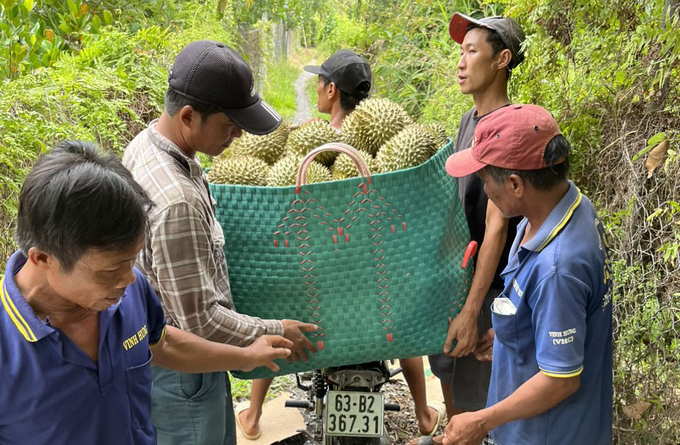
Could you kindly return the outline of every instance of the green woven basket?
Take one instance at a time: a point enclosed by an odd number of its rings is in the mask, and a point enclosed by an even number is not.
[[[225,234],[225,251],[235,306],[239,312],[267,319],[293,319],[317,324],[320,329],[308,337],[321,349],[306,363],[280,363],[281,369],[277,374],[264,367],[247,373],[234,373],[241,378],[258,378],[341,365],[438,353],[443,349],[449,318],[457,315],[465,300],[471,277],[471,267],[462,268],[470,234],[458,196],[457,181],[446,174],[444,165],[453,148],[450,142],[429,160],[416,168],[365,177],[316,184],[275,188],[210,184],[210,190],[217,202],[216,214]],[[315,150],[303,161],[298,179],[303,184],[307,164],[320,148]]]

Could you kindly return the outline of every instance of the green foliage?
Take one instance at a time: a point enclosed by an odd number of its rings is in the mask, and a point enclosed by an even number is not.
[[[229,374],[231,388],[232,398],[236,403],[248,401],[250,398],[252,384],[252,380],[244,380],[238,379]],[[279,376],[273,381],[265,398],[265,402],[272,400],[291,387],[295,385],[295,381],[293,375]]]
[[[133,33],[142,28],[149,22],[166,27],[170,25],[177,12],[175,2],[168,0],[144,0],[133,2],[122,0],[101,0],[96,3],[84,0],[1,0],[0,5],[0,41],[2,49],[0,53],[0,78],[15,78],[36,68],[53,66],[62,52],[71,53],[79,51],[83,46],[83,39],[100,33],[103,27],[123,23],[127,25],[128,31]]]
[[[4,78],[14,78],[29,70],[44,66],[51,66],[57,59],[60,49],[64,43],[60,36],[55,36],[52,30],[42,25],[34,11],[34,0],[19,1],[15,0],[3,0],[0,4],[0,56],[0,80]]]
[[[354,49],[360,51],[366,49],[371,42],[369,35],[369,28],[363,20],[359,19],[353,19],[345,15],[338,15],[332,14],[327,17],[325,22],[322,27],[318,29],[315,41],[323,42],[323,46],[328,49],[330,53],[340,49]]]
[[[287,29],[291,29],[305,26],[309,26],[315,13],[324,3],[320,0],[233,0],[233,9],[237,23],[244,23],[250,25],[254,24],[262,18],[263,14],[270,20],[283,22]]]
[[[20,185],[36,157],[61,139],[82,139],[97,142],[103,149],[121,153],[127,143],[153,119],[160,115],[165,91],[167,87],[167,71],[178,51],[191,41],[201,38],[211,38],[232,44],[235,33],[234,28],[224,28],[223,22],[201,4],[189,2],[176,15],[171,27],[153,26],[141,27],[131,33],[127,24],[106,26],[100,33],[83,33],[78,40],[80,48],[77,52],[62,51],[52,63],[50,68],[43,67],[33,70],[30,76],[15,76],[14,80],[0,83],[0,196],[0,264],[4,262],[14,248],[12,229]],[[79,11],[78,6],[83,4],[70,1],[70,10]]]

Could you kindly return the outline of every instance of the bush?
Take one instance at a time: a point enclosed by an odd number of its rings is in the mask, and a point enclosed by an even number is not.
[[[62,139],[82,139],[97,142],[103,149],[121,153],[129,141],[153,119],[160,115],[165,91],[167,87],[167,73],[177,52],[192,40],[210,38],[232,44],[235,40],[235,31],[216,18],[214,12],[202,5],[189,2],[182,6],[170,28],[148,25],[131,32],[124,26],[107,28],[100,34],[83,34],[82,49],[75,52],[62,52],[52,68],[37,68],[27,75],[0,83],[0,196],[0,263],[3,267],[6,260],[16,247],[13,241],[13,223],[16,215],[19,187],[32,164],[39,155]]]
[[[678,199],[680,180],[677,147],[680,140],[680,18],[664,14],[664,7],[678,2],[621,0],[607,0],[597,4],[583,0],[507,0],[500,3],[470,1],[448,2],[415,0],[369,12],[384,19],[370,29],[372,62],[381,93],[400,102],[421,120],[443,121],[454,135],[461,116],[471,105],[470,97],[462,97],[454,80],[459,47],[448,38],[448,20],[456,10],[479,17],[504,13],[517,19],[527,34],[527,58],[510,80],[510,101],[539,104],[552,112],[572,146],[572,179],[593,200],[611,235],[615,278],[613,293],[615,362],[614,433],[616,443],[680,443],[680,394],[677,389],[680,385],[680,268],[680,203]],[[664,137],[669,144],[668,154],[649,178],[644,166],[648,154]]]

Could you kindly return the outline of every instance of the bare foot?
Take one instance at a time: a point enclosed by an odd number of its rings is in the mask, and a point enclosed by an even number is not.
[[[237,413],[238,419],[244,434],[244,438],[251,440],[255,440],[260,437],[261,433],[259,429],[259,420],[261,413],[257,414],[253,413],[249,408],[241,411]]]

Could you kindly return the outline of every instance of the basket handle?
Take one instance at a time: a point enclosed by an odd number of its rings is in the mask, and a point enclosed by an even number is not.
[[[306,176],[309,166],[313,160],[319,153],[327,151],[335,151],[347,155],[354,163],[360,175],[366,178],[366,183],[371,185],[370,173],[366,164],[358,150],[344,143],[337,142],[325,144],[310,151],[303,159],[297,173],[296,182],[296,194],[299,194],[302,186],[306,185]],[[369,193],[365,184],[363,184],[364,194]]]

